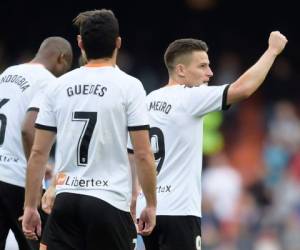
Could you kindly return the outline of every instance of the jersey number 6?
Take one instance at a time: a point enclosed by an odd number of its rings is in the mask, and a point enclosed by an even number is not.
[[[5,133],[7,122],[7,118],[4,114],[0,114],[0,124],[1,122],[0,129],[0,147],[4,142],[5,137]],[[1,99],[0,104],[0,108],[10,100],[8,99]]]

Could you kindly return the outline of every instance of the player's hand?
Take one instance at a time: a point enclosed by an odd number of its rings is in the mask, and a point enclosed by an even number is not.
[[[27,239],[34,240],[38,240],[38,236],[39,238],[41,234],[41,221],[40,216],[37,209],[35,208],[33,208],[25,207],[22,222],[22,227],[24,234]]]
[[[286,37],[278,31],[272,31],[269,37],[269,48],[276,56],[280,54],[285,47],[287,42],[288,41]]]
[[[56,191],[55,186],[51,185],[46,191],[43,196],[41,200],[42,206],[41,206],[43,211],[48,214],[50,214],[52,210],[56,195]]]
[[[156,224],[156,208],[154,207],[146,207],[142,212],[139,219],[138,224],[138,233],[144,236],[146,236],[150,234],[154,228]]]

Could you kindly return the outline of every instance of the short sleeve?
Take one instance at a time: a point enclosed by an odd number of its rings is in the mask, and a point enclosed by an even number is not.
[[[30,103],[28,107],[28,111],[37,111],[37,113],[42,105],[43,101],[46,98],[43,95],[45,94],[41,91],[42,92],[37,93],[33,98]]]
[[[54,101],[51,97],[51,92],[43,95],[44,99],[40,108],[40,109],[36,122],[35,127],[39,129],[49,130],[50,131],[57,132],[57,128],[56,119],[54,108]]]
[[[48,76],[46,80],[39,80],[38,87],[38,89],[36,90],[34,95],[30,103],[29,104],[27,111],[36,111],[38,112],[45,98],[44,96],[47,91],[47,89],[51,89],[50,88],[49,86],[53,85],[52,82],[56,79],[55,77],[51,75],[50,77],[47,75]]]
[[[183,92],[183,98],[182,103],[185,110],[194,116],[202,116],[210,112],[229,109],[229,107],[227,104],[227,92],[230,85],[213,86],[201,85],[198,87],[184,87]]]
[[[146,105],[146,94],[141,82],[137,81],[134,85],[129,91],[128,89],[127,112],[127,121],[128,131],[142,130],[149,129],[149,123]]]

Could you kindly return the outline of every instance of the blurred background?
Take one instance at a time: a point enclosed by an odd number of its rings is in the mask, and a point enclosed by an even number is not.
[[[163,63],[163,54],[169,43],[176,39],[190,37],[205,40],[209,47],[209,55],[214,76],[210,84],[215,85],[230,83],[255,62],[267,47],[268,33],[277,29],[287,36],[289,42],[284,52],[276,61],[262,88],[248,100],[233,106],[227,112],[210,114],[205,119],[203,190],[203,229],[202,249],[210,250],[300,250],[300,105],[300,75],[299,70],[300,62],[298,15],[296,1],[288,0],[284,1],[192,0],[128,1],[122,0],[74,1],[54,0],[37,2],[33,1],[1,0],[0,5],[0,22],[1,26],[0,39],[0,72],[9,65],[22,63],[31,59],[44,38],[55,35],[63,36],[72,43],[75,55],[74,68],[78,66],[79,50],[76,43],[77,30],[72,26],[72,20],[80,11],[102,8],[111,8],[119,20],[123,44],[118,63],[121,69],[137,77],[142,81],[147,92],[160,87],[167,83],[167,72]]]

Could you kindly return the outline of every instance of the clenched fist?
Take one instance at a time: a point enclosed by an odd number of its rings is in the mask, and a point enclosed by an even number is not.
[[[274,31],[270,33],[269,40],[269,48],[276,56],[280,54],[285,47],[287,42],[288,41],[286,37],[278,31]]]

